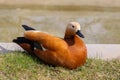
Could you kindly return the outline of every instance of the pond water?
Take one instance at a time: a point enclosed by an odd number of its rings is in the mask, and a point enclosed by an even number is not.
[[[76,21],[80,23],[82,28],[82,32],[85,36],[85,38],[83,39],[86,43],[93,44],[119,44],[120,42],[120,12],[114,12],[90,11],[58,11],[40,10],[22,9],[0,9],[0,41],[3,42],[11,42],[12,40],[18,36],[23,36],[24,31],[21,25],[24,24],[28,25],[38,30],[45,31],[49,33],[59,37],[63,37],[64,35],[65,29],[67,24],[72,21]]]

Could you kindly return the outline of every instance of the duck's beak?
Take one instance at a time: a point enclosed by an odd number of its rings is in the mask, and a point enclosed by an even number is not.
[[[79,29],[76,33],[77,35],[83,38],[84,38],[84,36]]]

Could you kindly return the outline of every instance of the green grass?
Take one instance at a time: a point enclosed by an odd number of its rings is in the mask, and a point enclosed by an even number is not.
[[[36,57],[32,55],[28,55],[27,53],[17,52],[12,52],[14,53],[5,54],[1,54],[0,57],[0,80],[120,80],[120,61],[119,59],[109,60],[111,61],[106,61],[98,59],[87,59],[87,61],[85,65],[74,70],[69,70],[65,68],[61,67],[55,67],[45,64],[37,58]]]

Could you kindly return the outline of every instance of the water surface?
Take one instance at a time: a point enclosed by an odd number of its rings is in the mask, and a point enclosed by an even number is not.
[[[120,14],[119,10],[118,12],[92,11],[57,11],[41,10],[21,9],[17,8],[19,9],[0,9],[0,41],[3,42],[10,42],[15,38],[18,36],[23,36],[24,31],[21,25],[24,24],[31,26],[38,30],[45,31],[56,36],[60,37],[64,37],[64,35],[65,29],[67,24],[72,21],[76,21],[80,23],[82,28],[82,32],[85,36],[85,38],[83,40],[87,43],[104,44],[119,44],[120,42]]]

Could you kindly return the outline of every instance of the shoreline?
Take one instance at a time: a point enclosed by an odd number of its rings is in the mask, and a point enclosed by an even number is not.
[[[82,10],[83,12],[83,10],[88,11],[118,11],[116,12],[120,11],[120,0],[111,0],[107,1],[103,0],[89,0],[91,1],[85,0],[62,0],[58,1],[54,0],[47,1],[49,0],[30,0],[32,1],[26,0],[0,0],[0,9],[14,9],[18,8],[23,9],[34,9],[32,10],[36,9],[49,10],[57,10],[76,11]]]
[[[120,7],[120,0],[111,0],[107,1],[103,0],[89,0],[91,1],[85,0],[63,0],[57,1],[59,0],[55,1],[57,0],[49,0],[51,1],[45,0],[0,0],[0,4],[9,5],[24,5],[22,4],[27,5],[52,5],[65,6],[66,4],[66,6],[70,5],[77,6],[94,6],[109,7]]]
[[[20,5],[22,4],[18,5],[12,5],[8,4],[10,5],[6,4],[8,5],[5,4],[1,4],[0,7],[0,9],[30,9],[34,10],[38,9],[45,10],[56,10],[60,11],[58,10],[63,11],[111,11],[120,12],[120,7],[111,7],[97,6],[87,6],[89,5],[84,6],[80,5],[71,5],[73,6],[69,5],[36,5],[32,4],[26,5],[24,4]]]

